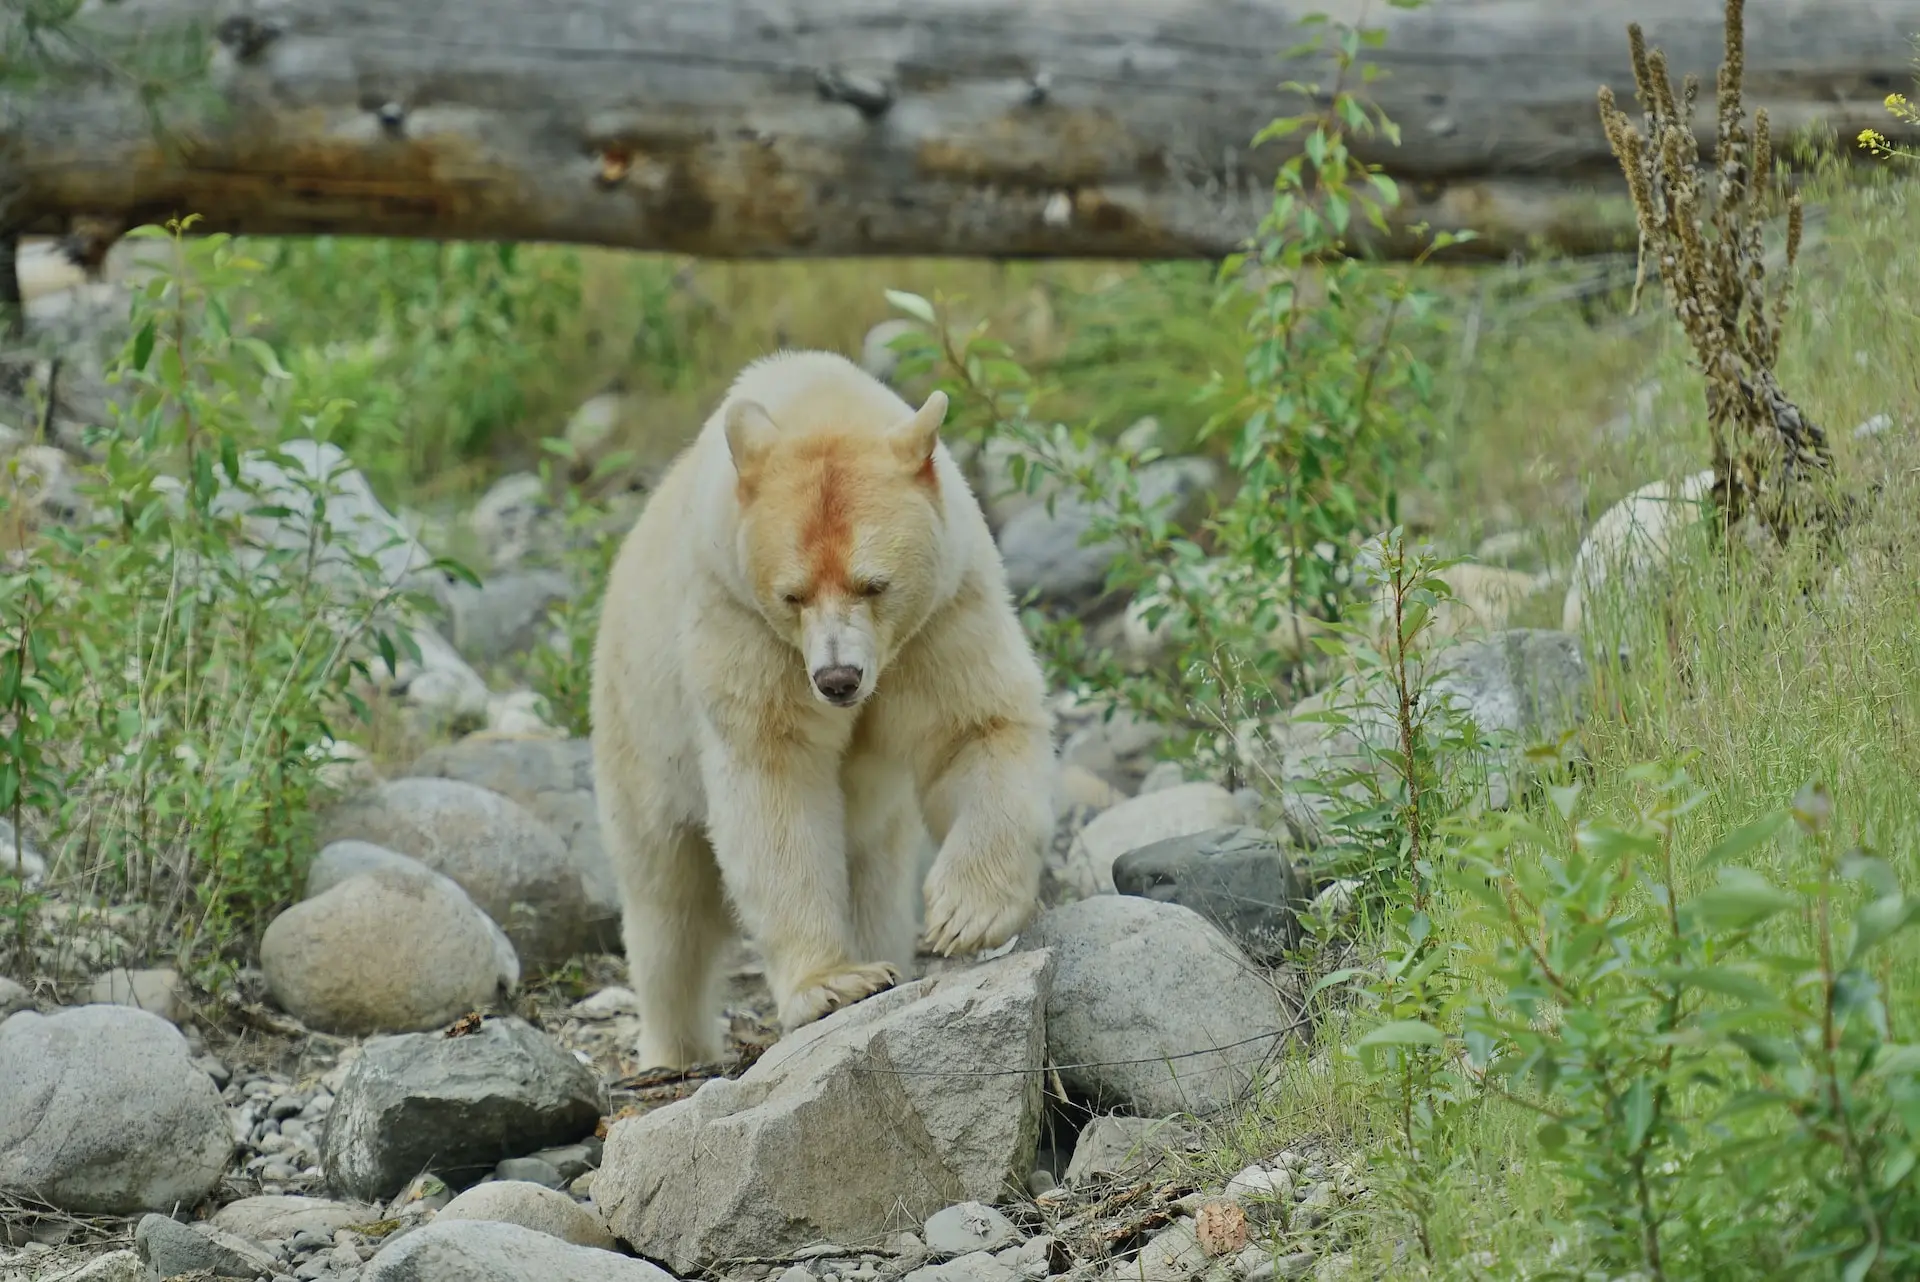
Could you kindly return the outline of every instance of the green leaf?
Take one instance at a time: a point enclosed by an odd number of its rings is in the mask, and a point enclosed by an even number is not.
[[[155,340],[155,321],[150,317],[135,337],[132,355],[132,366],[137,371],[144,371],[153,351]]]
[[[1397,1020],[1379,1025],[1360,1038],[1355,1045],[1361,1046],[1384,1045],[1417,1045],[1444,1046],[1444,1035],[1430,1025],[1418,1020]]]
[[[1719,884],[1701,893],[1688,903],[1685,910],[1710,929],[1748,929],[1795,905],[1794,897],[1775,886],[1759,873],[1743,868],[1722,868],[1719,877]]]
[[[930,325],[938,325],[933,306],[924,298],[914,293],[886,288],[884,294],[889,303],[899,310]]]
[[[1569,1138],[1567,1128],[1558,1121],[1548,1121],[1538,1128],[1535,1137],[1541,1148],[1551,1153],[1565,1148]]]
[[[1789,815],[1784,811],[1776,811],[1737,829],[1725,836],[1702,857],[1703,867],[1714,868],[1745,854],[1771,838],[1787,822]]]
[[[1847,853],[1839,861],[1839,873],[1845,879],[1862,882],[1877,896],[1882,897],[1898,895],[1901,890],[1897,874],[1887,861],[1862,850],[1856,849]]]
[[[278,380],[288,380],[292,377],[283,367],[273,350],[266,342],[254,337],[243,337],[235,340],[243,347],[252,354],[268,378]]]
[[[1623,1101],[1627,1128],[1627,1140],[1630,1147],[1637,1149],[1646,1138],[1652,1122],[1655,1101],[1654,1092],[1647,1078],[1643,1077],[1635,1080],[1629,1088]]]
[[[1854,917],[1854,939],[1848,961],[1849,966],[1855,965],[1869,952],[1887,939],[1913,923],[1920,914],[1920,901],[1910,900],[1898,893],[1869,901],[1857,910]]]
[[[1909,1076],[1920,1076],[1920,1045],[1889,1044],[1879,1047],[1869,1072],[1871,1076],[1882,1078],[1895,1078]]]
[[[1903,1181],[1913,1171],[1920,1154],[1911,1148],[1898,1151],[1888,1160],[1879,1177],[1879,1187],[1884,1192],[1890,1191]]]
[[[1791,804],[1790,813],[1795,821],[1809,834],[1817,834],[1825,830],[1832,818],[1833,802],[1831,793],[1823,781],[1812,780],[1802,787]]]
[[[1778,1006],[1778,997],[1770,987],[1751,975],[1723,966],[1715,967],[1681,968],[1663,972],[1663,975],[1690,987],[1742,999],[1751,1005],[1769,1007]]]

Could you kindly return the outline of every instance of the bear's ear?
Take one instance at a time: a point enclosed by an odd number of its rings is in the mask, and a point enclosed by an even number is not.
[[[939,440],[939,430],[943,423],[949,404],[945,392],[934,390],[923,405],[908,419],[891,430],[889,435],[898,457],[913,472],[930,472],[932,457]]]
[[[730,402],[724,420],[725,438],[737,473],[744,482],[750,480],[765,458],[778,434],[778,428],[764,408],[756,401],[741,399]]]

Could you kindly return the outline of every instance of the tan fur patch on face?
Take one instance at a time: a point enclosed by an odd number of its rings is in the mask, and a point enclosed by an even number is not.
[[[937,484],[929,490],[891,449],[875,448],[876,441],[860,435],[820,432],[782,442],[765,460],[754,479],[750,516],[753,533],[753,578],[761,598],[790,607],[871,598],[867,577],[888,582],[884,599],[891,606],[904,588],[910,601],[930,555],[922,550],[937,523],[940,505]]]
[[[851,512],[863,479],[857,477],[845,458],[843,443],[831,439],[812,443],[794,460],[797,466],[796,487],[803,493],[810,488],[814,495],[800,532],[800,551],[806,563],[813,591],[843,594],[851,590],[849,565],[852,552],[853,522]]]

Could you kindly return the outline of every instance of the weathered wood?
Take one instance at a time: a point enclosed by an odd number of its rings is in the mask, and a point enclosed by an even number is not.
[[[194,210],[213,228],[256,233],[341,233],[576,242],[724,256],[881,255],[1184,257],[1227,253],[1254,226],[1284,146],[1247,146],[1269,117],[1300,108],[1276,88],[1284,78],[1324,79],[1325,67],[1281,63],[1308,11],[1357,16],[1356,0],[393,0],[97,0],[83,12],[105,28],[202,26],[215,43],[211,81],[224,112],[177,108],[162,146],[127,83],[108,81],[0,96],[0,150],[15,231],[60,233],[75,214],[145,221]],[[1374,4],[1369,16],[1391,32],[1373,58],[1390,73],[1369,91],[1403,128],[1404,145],[1368,149],[1407,185],[1407,219],[1480,231],[1479,253],[1507,253],[1537,237],[1574,252],[1618,248],[1631,225],[1618,171],[1599,124],[1594,93],[1605,82],[1630,101],[1625,23],[1638,19],[1681,71],[1704,76],[1702,137],[1711,130],[1711,82],[1721,54],[1721,0],[1436,0],[1411,12]],[[1866,124],[1900,137],[1881,100],[1908,85],[1920,0],[1747,0],[1749,103],[1768,108],[1780,135],[1800,127],[1848,140]]]

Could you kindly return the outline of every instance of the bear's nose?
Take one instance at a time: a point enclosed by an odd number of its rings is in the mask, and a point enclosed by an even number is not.
[[[863,674],[859,668],[849,665],[838,665],[817,669],[812,676],[815,687],[826,700],[834,704],[844,706],[852,702],[858,692]]]

